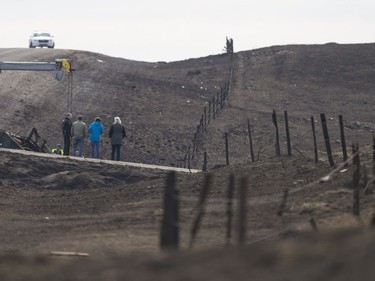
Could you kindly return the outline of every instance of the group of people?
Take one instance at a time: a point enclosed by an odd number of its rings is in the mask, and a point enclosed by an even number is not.
[[[60,145],[58,144],[56,148],[52,150],[53,153],[65,155],[70,155],[70,148],[72,144],[72,155],[82,157],[85,140],[88,136],[91,143],[91,157],[101,159],[100,150],[100,145],[103,133],[104,133],[104,127],[99,117],[96,117],[94,121],[87,127],[82,115],[78,115],[77,120],[72,122],[72,113],[67,113],[62,123],[62,130],[64,141],[64,147],[62,150]],[[118,117],[114,117],[114,122],[111,126],[109,132],[109,137],[111,141],[112,150],[111,153],[111,160],[121,161],[121,147],[126,136],[125,128],[121,123],[121,119]]]

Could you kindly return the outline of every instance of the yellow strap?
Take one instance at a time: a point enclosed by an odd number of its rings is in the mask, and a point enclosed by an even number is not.
[[[71,66],[70,62],[66,59],[62,59],[62,67],[68,72],[72,71],[71,70]]]

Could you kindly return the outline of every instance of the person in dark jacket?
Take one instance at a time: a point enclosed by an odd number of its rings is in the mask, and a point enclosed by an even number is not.
[[[101,119],[98,117],[96,117],[94,122],[90,124],[88,131],[90,137],[92,152],[92,158],[96,158],[100,159],[100,148],[101,136],[104,131],[104,127],[101,122]]]
[[[64,148],[63,150],[64,154],[62,155],[69,155],[70,151],[71,141],[71,136],[72,120],[71,122],[72,115],[71,113],[67,113],[63,121],[62,122],[62,130],[64,141]]]
[[[113,160],[120,161],[121,155],[121,147],[123,143],[123,139],[126,137],[126,133],[125,128],[121,123],[121,119],[119,117],[115,117],[114,120],[114,124],[111,125],[109,132],[109,136],[111,140],[112,151],[111,154],[111,160]]]

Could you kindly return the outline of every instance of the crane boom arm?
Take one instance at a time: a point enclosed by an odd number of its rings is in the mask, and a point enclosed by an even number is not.
[[[68,60],[66,59],[55,59],[55,61],[53,62],[14,62],[0,61],[0,72],[3,70],[9,70],[32,71],[55,71],[55,77],[57,80],[61,80],[63,76],[63,70],[65,70],[69,72],[71,71],[71,66]]]
[[[52,62],[0,62],[0,70],[17,70],[38,71],[54,71],[56,68],[56,63]]]

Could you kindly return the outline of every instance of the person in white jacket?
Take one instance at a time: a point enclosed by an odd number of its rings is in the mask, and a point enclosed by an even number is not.
[[[119,117],[115,117],[114,120],[114,124],[111,125],[109,132],[109,136],[111,140],[112,151],[111,154],[111,160],[113,160],[120,161],[121,157],[121,147],[123,143],[124,138],[126,137],[126,133],[125,128],[121,123],[121,119]]]

